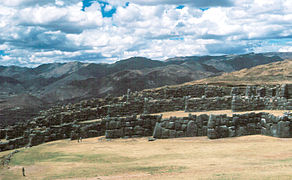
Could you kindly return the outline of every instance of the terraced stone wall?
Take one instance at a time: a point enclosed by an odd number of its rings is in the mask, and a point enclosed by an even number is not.
[[[247,113],[241,115],[235,114],[231,117],[227,117],[226,115],[210,115],[208,123],[208,131],[207,136],[211,139],[216,139],[220,138],[241,136],[250,135],[260,134],[265,135],[282,138],[292,138],[292,113],[288,113],[281,116],[276,116],[266,113]]]
[[[187,117],[171,117],[166,119],[162,119],[161,121],[156,123],[153,135],[154,138],[162,139],[171,138],[187,137],[202,136],[206,136],[207,134],[207,125],[209,116],[204,114],[199,116],[194,115],[190,115]]]
[[[292,99],[287,99],[283,97],[273,97],[271,98],[267,97],[251,96],[253,97],[241,96],[233,96],[233,98],[231,104],[231,108],[233,112],[247,111],[258,110],[292,110]]]
[[[188,112],[194,112],[205,111],[220,110],[224,110],[231,109],[231,101],[232,97],[230,96],[224,96],[226,97],[221,97],[203,98],[192,98],[187,100],[185,104],[185,111]]]
[[[153,130],[156,123],[157,122],[161,121],[161,116],[145,115],[140,115],[139,117],[135,116],[123,117],[109,117],[105,119],[106,124],[105,129],[106,127],[105,134],[106,138],[122,138],[141,137],[150,136],[153,134]]]
[[[151,90],[145,90],[138,93],[133,93],[132,96],[145,98],[160,99],[161,99],[182,98],[186,96],[195,97],[200,97],[204,96],[209,97],[217,97],[230,96],[231,91],[232,87],[228,87],[209,85],[183,85],[185,86],[173,87],[167,87]]]

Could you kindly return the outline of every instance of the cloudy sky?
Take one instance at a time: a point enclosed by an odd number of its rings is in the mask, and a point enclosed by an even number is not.
[[[142,56],[158,60],[162,60],[176,56],[238,54],[253,52],[269,52],[274,51],[287,52],[292,51],[292,0],[129,0],[17,0],[0,0],[0,65],[36,66],[43,63],[75,61],[92,62],[110,62],[135,56]]]

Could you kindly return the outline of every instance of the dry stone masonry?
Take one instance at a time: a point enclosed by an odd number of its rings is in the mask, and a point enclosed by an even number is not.
[[[105,134],[106,138],[123,138],[140,137],[151,136],[153,133],[154,125],[161,120],[161,116],[145,115],[143,114],[138,117],[137,116],[119,117],[113,117],[111,118],[109,117],[105,119],[106,125],[105,129],[106,127]]]
[[[211,139],[257,134],[266,135],[283,138],[288,138],[292,137],[291,123],[292,117],[291,113],[287,113],[282,116],[277,117],[266,113],[258,113],[234,114],[230,118],[226,115],[205,115],[196,116],[163,118],[159,115],[151,115],[149,114],[173,111],[178,111],[193,112],[217,110],[231,110],[234,112],[258,110],[292,110],[292,84],[282,84],[284,85],[246,86],[239,86],[235,87],[208,85],[186,85],[174,87],[166,87],[138,92],[131,92],[129,89],[123,97],[113,97],[109,96],[103,99],[94,99],[82,101],[78,103],[52,107],[51,109],[45,111],[41,111],[38,116],[25,122],[20,122],[12,126],[4,127],[0,129],[0,151],[9,150],[26,146],[34,146],[42,143],[56,140],[69,138],[73,140],[80,138],[96,137],[105,135],[108,138],[126,138],[152,136],[155,138],[171,138],[184,137],[207,136]]]

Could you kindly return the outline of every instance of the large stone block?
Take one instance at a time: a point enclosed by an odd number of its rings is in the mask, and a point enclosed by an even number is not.
[[[116,137],[115,136],[115,131],[113,130],[106,130],[105,133],[105,137],[108,139]]]
[[[239,136],[243,136],[248,135],[247,128],[244,126],[239,127],[236,131],[237,134],[235,135]]]
[[[287,84],[287,97],[288,99],[292,99],[292,84]]]
[[[181,122],[180,124],[177,120],[177,122],[175,122],[175,130],[177,131],[181,130]]]
[[[284,85],[281,85],[279,93],[279,97],[289,98],[288,97],[288,88],[287,84],[282,84]]]
[[[162,138],[162,129],[161,124],[157,122],[154,129],[153,133],[153,137],[158,139],[161,138]]]
[[[144,128],[143,128],[140,126],[135,126],[134,129],[134,134],[142,136],[144,136]]]
[[[233,126],[231,127],[229,127],[228,130],[228,136],[231,137],[235,137],[236,135],[235,127]]]
[[[276,124],[272,124],[271,129],[270,127],[270,132],[271,136],[276,137],[278,137],[278,130],[277,132],[278,128],[278,125]]]
[[[193,137],[197,135],[197,126],[196,126],[194,121],[189,121],[187,125],[187,129],[186,134],[187,137]]]
[[[221,126],[215,128],[217,136],[217,138],[222,138],[229,137],[229,130],[227,126],[225,125]]]
[[[208,128],[213,129],[216,127],[217,116],[212,114],[209,116],[208,124]]]
[[[176,137],[179,137],[177,138],[181,137],[185,137],[185,133],[182,131],[177,131],[176,133]]]
[[[169,130],[164,128],[162,128],[162,138],[164,139],[169,138]]]
[[[176,131],[174,130],[170,130],[169,134],[169,138],[175,138],[176,136]]]
[[[116,138],[120,138],[124,136],[124,133],[122,128],[120,129],[118,129],[114,130],[114,137]]]
[[[291,137],[290,130],[290,121],[280,121],[278,124],[278,130],[277,128],[278,136],[278,137],[283,138],[287,138]]]
[[[207,136],[207,132],[208,128],[207,126],[203,126],[202,129],[202,136]]]
[[[133,132],[133,127],[124,127],[125,134],[126,133]]]
[[[117,122],[113,120],[112,119],[109,123],[109,129],[116,129],[117,127]]]
[[[169,122],[167,128],[170,129],[174,129],[175,127],[175,123],[173,122]]]
[[[217,138],[217,134],[215,130],[215,129],[210,128],[209,130],[208,128],[207,135],[209,139],[217,139],[218,137]]]

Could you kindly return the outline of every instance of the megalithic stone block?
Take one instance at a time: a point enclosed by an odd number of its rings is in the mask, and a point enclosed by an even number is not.
[[[291,137],[290,130],[290,121],[280,121],[278,124],[277,131],[278,135],[277,133],[277,137],[282,138],[287,138]]]
[[[216,129],[211,128],[207,130],[207,135],[209,139],[217,139],[218,137],[217,138],[217,134],[215,130]]]
[[[196,136],[197,132],[197,126],[196,126],[194,121],[189,121],[187,125],[187,129],[186,134],[187,137],[192,137]]]
[[[162,128],[160,123],[158,122],[157,121],[153,132],[153,137],[159,139],[162,137]]]

